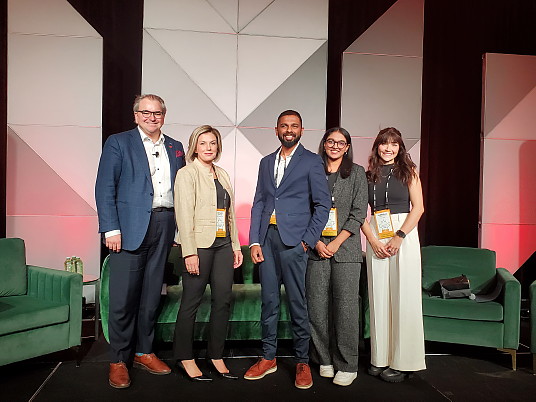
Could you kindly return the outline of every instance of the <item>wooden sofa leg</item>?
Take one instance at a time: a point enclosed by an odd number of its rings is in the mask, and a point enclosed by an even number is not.
[[[505,352],[511,355],[512,363],[512,367],[513,371],[516,371],[517,367],[517,361],[516,357],[517,357],[515,349],[504,349],[500,348],[497,350],[504,352]]]

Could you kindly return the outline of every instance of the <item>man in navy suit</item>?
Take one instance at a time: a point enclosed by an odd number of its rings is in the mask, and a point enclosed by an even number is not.
[[[280,285],[284,284],[289,303],[294,343],[294,350],[297,362],[295,386],[301,389],[306,389],[312,387],[312,378],[308,362],[310,332],[305,293],[305,278],[308,256],[307,248],[315,246],[327,221],[331,204],[331,198],[321,157],[305,149],[299,142],[303,132],[301,115],[292,109],[280,113],[275,131],[282,145],[277,151],[263,158],[260,163],[256,191],[251,212],[250,241],[250,251],[253,262],[258,263],[262,290],[262,310],[261,317],[262,327],[263,357],[246,372],[244,379],[255,380],[276,371],[277,328],[280,309]]]
[[[100,160],[95,190],[100,232],[110,252],[109,265],[110,269],[109,290],[109,335],[111,360],[109,376],[109,384],[115,388],[125,388],[131,385],[127,365],[131,363],[154,374],[170,374],[170,368],[152,353],[156,312],[160,299],[165,265],[175,233],[175,225],[173,205],[173,190],[176,172],[185,165],[183,145],[160,132],[166,112],[165,102],[158,96],[149,94],[137,96],[133,105],[134,119],[138,128],[110,136],[105,143]]]

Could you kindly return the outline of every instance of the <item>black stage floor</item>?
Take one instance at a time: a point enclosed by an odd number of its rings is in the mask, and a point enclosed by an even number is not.
[[[132,384],[129,389],[115,390],[108,385],[107,343],[102,337],[96,342],[87,338],[83,343],[81,352],[84,357],[80,367],[76,367],[74,351],[66,351],[0,367],[0,401],[12,402],[21,401],[151,401],[335,401],[358,400],[373,401],[536,401],[536,376],[532,374],[532,357],[528,348],[528,322],[524,321],[522,325],[522,341],[518,353],[518,371],[512,371],[510,367],[510,356],[493,349],[430,342],[426,344],[428,370],[416,373],[403,383],[391,384],[370,376],[366,372],[369,357],[365,347],[360,356],[359,376],[351,386],[343,387],[332,384],[330,379],[323,378],[318,375],[318,367],[312,365],[314,386],[306,391],[294,388],[294,363],[291,357],[291,342],[285,341],[280,343],[277,372],[256,381],[239,380],[235,381],[216,379],[211,383],[191,383],[175,367],[170,375],[158,376],[136,369],[130,369]],[[235,373],[243,374],[261,352],[260,342],[228,342],[226,353],[228,367]],[[171,344],[163,344],[156,353],[171,365]],[[199,357],[199,364],[203,371],[209,372],[204,360],[204,343],[196,343],[196,351]]]

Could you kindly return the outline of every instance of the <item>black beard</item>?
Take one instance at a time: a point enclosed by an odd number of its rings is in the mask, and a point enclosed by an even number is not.
[[[283,137],[285,136],[279,136],[279,139],[284,148],[290,148],[292,147],[298,143],[301,137],[301,136],[296,135],[293,140],[289,141],[286,141]]]

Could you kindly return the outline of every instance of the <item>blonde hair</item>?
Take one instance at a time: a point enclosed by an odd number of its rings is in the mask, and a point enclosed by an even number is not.
[[[188,150],[186,154],[186,160],[192,162],[197,156],[196,149],[198,141],[199,136],[203,134],[210,133],[214,134],[216,138],[217,142],[217,153],[214,162],[217,162],[220,158],[222,151],[222,141],[220,133],[217,129],[209,125],[203,125],[196,128],[192,133],[189,139]]]

